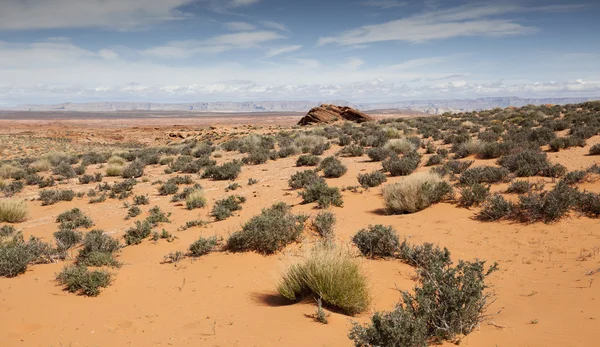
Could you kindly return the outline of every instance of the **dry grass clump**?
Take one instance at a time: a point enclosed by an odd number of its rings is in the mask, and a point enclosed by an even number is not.
[[[16,223],[24,221],[26,219],[28,212],[27,206],[24,201],[20,200],[10,199],[4,199],[0,201],[0,222]]]
[[[0,178],[7,179],[11,178],[21,171],[23,170],[11,164],[5,164],[1,166],[0,167]]]
[[[206,198],[202,189],[195,189],[187,196],[186,201],[186,207],[189,211],[190,210],[197,208],[201,208],[205,206],[206,204]]]
[[[29,165],[32,168],[37,172],[45,172],[49,171],[52,167],[52,163],[47,159],[40,159],[35,161]]]
[[[115,155],[113,155],[108,159],[107,163],[112,166],[123,166],[125,165],[127,161],[123,158],[119,156]]]
[[[388,213],[393,214],[413,213],[424,209],[435,203],[439,202],[452,194],[452,187],[438,175],[430,172],[423,172],[411,175],[396,183],[385,186],[382,191],[385,202],[385,206]]]
[[[399,138],[401,139],[392,139],[388,140],[384,146],[385,149],[390,150],[396,153],[397,154],[405,154],[413,151],[417,149],[416,148],[414,144],[408,140],[404,138]]]
[[[106,176],[111,177],[117,177],[122,175],[123,171],[123,166],[113,165],[109,165],[106,170]]]
[[[299,263],[294,264],[287,270],[278,286],[278,292],[284,297],[290,300],[299,300],[307,296],[313,296],[320,299],[327,305],[338,309],[347,314],[353,315],[364,311],[369,307],[370,301],[369,286],[360,264],[356,258],[352,257],[345,251],[330,245],[322,245],[315,246],[306,259]]]

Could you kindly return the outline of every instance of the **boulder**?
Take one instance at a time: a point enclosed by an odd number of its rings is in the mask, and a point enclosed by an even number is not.
[[[373,118],[366,114],[350,107],[327,104],[323,104],[310,110],[299,122],[298,125],[305,126],[303,125],[317,124],[330,123],[342,120],[346,120],[358,123],[360,123],[373,120]]]

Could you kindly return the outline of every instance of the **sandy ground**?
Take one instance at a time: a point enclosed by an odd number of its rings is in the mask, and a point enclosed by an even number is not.
[[[397,261],[363,260],[372,286],[373,304],[371,311],[354,318],[329,311],[329,325],[318,324],[312,319],[316,307],[311,301],[290,305],[280,299],[275,291],[279,276],[288,264],[309,249],[316,236],[308,230],[302,243],[273,256],[216,252],[195,260],[187,258],[177,264],[162,264],[163,258],[169,252],[184,250],[200,236],[227,236],[262,209],[280,201],[293,204],[293,211],[316,215],[312,205],[300,205],[301,198],[287,187],[287,179],[297,170],[294,157],[255,166],[244,166],[238,180],[242,188],[226,194],[225,189],[229,182],[199,181],[207,191],[208,208],[192,211],[157,194],[157,186],[140,182],[135,188],[135,194],[149,193],[151,202],[139,217],[125,221],[127,211],[117,199],[91,205],[83,198],[42,207],[39,201],[29,201],[30,219],[16,226],[27,236],[34,235],[50,240],[56,228],[55,217],[69,208],[79,207],[96,222],[95,227],[119,236],[137,220],[145,218],[148,208],[157,205],[171,214],[172,223],[160,225],[178,237],[174,242],[145,240],[141,245],[121,249],[117,259],[125,264],[115,271],[115,282],[97,297],[89,298],[64,292],[54,279],[64,264],[32,265],[26,273],[15,278],[0,278],[0,335],[4,346],[352,346],[347,334],[353,321],[366,322],[373,311],[392,309],[400,297],[397,288],[410,290],[414,285],[412,268]],[[371,224],[393,225],[400,235],[414,243],[431,242],[450,249],[454,260],[477,258],[499,263],[501,270],[492,275],[491,282],[496,299],[488,311],[491,317],[461,342],[467,346],[597,346],[600,336],[600,221],[573,215],[555,224],[522,225],[509,222],[485,223],[474,220],[475,211],[442,203],[412,215],[386,216],[381,213],[383,201],[378,188],[357,193],[344,191],[344,208],[331,208],[337,217],[336,238],[345,245],[358,230]],[[164,143],[181,139],[168,136],[172,131],[203,136],[213,131],[222,134],[249,129],[255,126],[225,126],[211,129],[177,120],[185,129],[160,122],[145,125],[101,124],[75,124],[63,121],[47,123],[0,121],[0,134],[31,136],[65,137],[84,143],[94,142],[137,141]],[[211,220],[208,215],[214,201],[231,194],[243,195],[248,199],[241,212],[230,219],[182,231],[176,230],[187,221],[197,219]],[[585,155],[592,144],[600,143],[600,137],[593,137],[586,148],[575,148],[548,155],[552,160],[567,166],[570,170],[588,167],[599,159]],[[356,174],[379,169],[381,163],[371,163],[364,157],[340,159],[350,168],[344,177],[328,180],[328,184],[339,187],[357,185]],[[157,165],[145,171],[151,181],[167,177]],[[93,185],[79,185],[74,181],[63,187],[86,192]],[[18,196],[25,198],[36,198],[38,190],[28,187]],[[581,187],[600,192],[599,182],[589,182]],[[240,158],[239,154],[225,153],[220,162]],[[267,132],[289,124],[275,121],[271,130],[267,127],[260,130]],[[250,187],[246,184],[249,177],[260,182]],[[340,148],[331,148],[327,154],[334,154]],[[387,182],[394,182],[402,178],[391,178]],[[494,190],[506,189],[502,184]]]

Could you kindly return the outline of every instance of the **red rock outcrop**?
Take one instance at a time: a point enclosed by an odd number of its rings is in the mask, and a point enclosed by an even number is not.
[[[323,104],[310,110],[299,122],[298,125],[303,125],[330,123],[341,120],[346,120],[358,123],[360,123],[373,120],[373,118],[366,114],[350,107],[327,104]]]

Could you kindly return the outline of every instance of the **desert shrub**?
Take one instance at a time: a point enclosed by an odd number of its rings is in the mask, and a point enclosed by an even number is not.
[[[364,326],[354,322],[348,337],[354,341],[356,347],[379,346],[412,347],[427,347],[428,338],[426,322],[421,318],[416,316],[406,309],[402,305],[398,305],[395,309],[390,312],[376,312],[371,318],[370,324]]]
[[[481,142],[473,140],[468,141],[459,143],[454,146],[453,151],[457,158],[464,158],[470,155],[477,155],[482,152],[483,146]]]
[[[235,182],[234,183],[230,183],[226,188],[225,191],[227,192],[237,190],[237,189],[242,187],[239,183]]]
[[[130,178],[116,183],[111,187],[106,184],[105,188],[110,189],[110,198],[117,198],[121,200],[129,197],[132,193],[133,189],[137,182],[134,178]]]
[[[3,238],[15,235],[18,231],[17,230],[14,226],[10,225],[5,225],[1,227],[0,228],[0,240]]]
[[[251,186],[258,183],[258,180],[257,180],[253,178],[249,178],[247,182],[247,185],[250,186]]]
[[[308,296],[312,296],[321,299],[326,305],[338,309],[347,314],[355,314],[365,311],[370,303],[370,298],[367,280],[358,261],[343,251],[331,246],[321,245],[315,247],[304,261],[292,265],[284,274],[278,286],[278,290],[281,295],[289,300],[296,301]]]
[[[135,205],[148,205],[149,203],[149,199],[147,195],[139,195],[135,196],[133,201]]]
[[[43,179],[38,183],[38,187],[40,188],[44,188],[54,186],[55,184],[55,182],[53,178],[51,177],[47,177],[49,178]]]
[[[269,208],[262,210],[261,214],[252,218],[243,226],[241,231],[238,231],[232,234],[227,241],[227,249],[234,251],[254,251],[264,254],[271,254],[283,249],[286,245],[299,240],[304,224],[306,217],[302,215],[295,215],[291,213],[291,207],[283,203],[278,203]]]
[[[78,158],[62,152],[51,152],[53,153],[48,153],[45,157],[52,165],[53,166],[57,166],[63,162],[67,163],[68,164],[75,164],[78,162]]]
[[[42,206],[51,205],[60,201],[71,201],[75,196],[74,190],[42,190],[39,195],[39,198],[42,202]]]
[[[439,155],[436,154],[429,157],[427,162],[426,162],[425,166],[431,166],[440,164],[443,162],[443,158]]]
[[[203,208],[206,204],[206,199],[203,190],[199,189],[195,189],[187,196],[186,201],[186,207],[189,211],[190,210],[197,208]]]
[[[340,154],[341,156],[350,157],[359,157],[363,155],[365,151],[363,146],[358,145],[354,144],[350,144],[342,148],[341,152],[340,150]]]
[[[218,221],[224,220],[232,216],[234,211],[238,211],[242,209],[241,204],[247,200],[243,197],[234,195],[221,200],[216,201],[211,212],[211,216],[212,216]]]
[[[327,157],[321,162],[319,166],[319,170],[323,170],[324,176],[327,178],[337,178],[343,176],[347,171],[347,167],[343,164],[342,164],[340,160],[334,157]]]
[[[65,229],[75,229],[80,227],[89,228],[94,224],[91,218],[87,216],[78,208],[74,208],[60,214],[59,214],[56,220],[57,223],[61,223],[60,228]]]
[[[132,245],[141,243],[143,239],[147,238],[150,234],[152,230],[152,225],[149,221],[145,221],[141,222],[136,220],[135,226],[126,230],[124,237],[127,245]]]
[[[592,218],[596,218],[600,217],[600,194],[589,192],[583,192],[578,194],[575,204],[575,209],[580,213],[588,217]]]
[[[196,146],[192,152],[192,155],[197,158],[203,156],[208,156],[212,154],[216,148],[217,147],[215,147],[208,143],[201,143]]]
[[[463,172],[459,179],[460,184],[471,185],[477,183],[496,183],[501,182],[507,180],[509,174],[508,170],[502,167],[484,166],[480,166],[478,167],[470,168]]]
[[[63,251],[67,250],[75,246],[80,243],[83,237],[82,233],[73,229],[62,228],[53,234],[55,238],[58,250]]]
[[[343,207],[343,201],[341,193],[337,187],[329,187],[326,182],[322,181],[318,181],[318,182],[308,185],[304,191],[299,194],[303,199],[303,204],[317,202],[320,208],[327,208],[332,205],[339,207]]]
[[[234,161],[225,163],[220,166],[211,166],[207,168],[204,172],[202,176],[204,178],[211,178],[215,180],[232,180],[236,179],[241,172],[242,162],[235,160]]]
[[[110,154],[106,153],[100,153],[93,151],[89,151],[91,152],[84,153],[81,157],[81,161],[83,165],[87,165],[96,164],[106,163],[110,156]]]
[[[591,155],[600,155],[600,144],[596,144],[590,148],[589,153]]]
[[[136,159],[123,169],[121,176],[124,178],[138,178],[143,176],[144,174],[145,163],[138,159]]]
[[[514,173],[518,177],[526,177],[538,175],[551,166],[546,154],[542,152],[533,150],[525,150],[518,153],[506,155],[502,157],[498,160],[498,164]]]
[[[99,270],[89,271],[85,266],[77,265],[69,265],[64,267],[62,271],[58,274],[56,278],[60,284],[64,285],[66,290],[73,293],[79,292],[83,295],[90,296],[97,296],[100,292],[100,288],[106,288],[111,282],[111,275],[107,271]]]
[[[414,151],[418,148],[418,144],[417,146],[409,140],[404,138],[398,139],[390,139],[385,143],[384,148],[385,148],[397,154],[405,154]]]
[[[401,157],[391,157],[382,162],[382,166],[385,172],[389,172],[391,176],[405,176],[411,174],[415,170],[416,170],[420,162],[421,156],[416,152],[411,152]]]
[[[450,251],[446,248],[441,249],[441,248],[430,243],[425,243],[422,245],[410,245],[405,241],[400,245],[397,258],[412,266],[423,269],[428,269],[435,267],[450,265],[452,263],[450,255]]]
[[[177,193],[177,192],[179,188],[175,183],[171,182],[168,182],[159,187],[158,191],[160,195],[171,195]]]
[[[288,146],[285,146],[280,148],[280,149],[277,153],[277,157],[282,158],[286,158],[290,156],[295,155],[299,152],[298,148],[292,145]]]
[[[106,194],[103,194],[96,197],[91,198],[89,201],[90,204],[100,203],[106,201]]]
[[[39,175],[37,173],[33,173],[31,174],[27,174],[24,178],[26,186],[27,185],[38,185],[43,178]],[[19,181],[14,181],[17,182],[21,182]]]
[[[490,193],[490,186],[485,186],[479,183],[474,183],[470,185],[463,187],[460,191],[461,196],[459,200],[459,206],[468,208],[474,206],[478,206],[484,202]]]
[[[71,166],[71,165],[65,162],[61,162],[59,165],[55,166],[53,170],[53,174],[61,176],[67,179],[68,179],[72,178],[76,176],[76,172],[75,171]]]
[[[445,159],[446,158],[447,158],[449,154],[449,150],[445,148],[439,148],[436,150],[436,154]]]
[[[376,187],[387,181],[386,175],[380,171],[374,171],[374,172],[363,174],[358,174],[357,178],[359,183],[363,187],[367,188],[368,187]]]
[[[330,143],[326,137],[315,135],[308,135],[302,134],[297,137],[294,141],[295,146],[301,149],[303,153],[311,153],[315,155],[319,155],[323,153],[327,149],[330,147]]]
[[[373,162],[377,162],[382,161],[391,156],[394,152],[391,150],[384,147],[375,147],[368,149],[366,152],[369,157]]]
[[[545,191],[538,193],[533,193],[519,196],[519,202],[515,216],[522,222],[531,223],[541,221],[548,223],[554,222],[562,218],[576,202],[578,195],[577,191],[573,188],[568,186],[565,182],[560,182],[550,191]]]
[[[7,242],[0,242],[0,276],[9,277],[14,277],[26,271],[28,265],[31,260],[31,256],[27,245],[20,236],[14,236]]]
[[[574,184],[582,183],[585,179],[587,175],[587,172],[582,170],[575,170],[577,171],[572,171],[567,173],[562,179],[562,181],[569,185],[576,185]]]
[[[19,181],[13,181],[8,184],[3,186],[2,189],[0,189],[5,196],[8,197],[14,196],[16,194],[22,191],[24,188],[23,182]]]
[[[477,214],[477,219],[484,221],[495,221],[504,219],[508,219],[512,217],[516,208],[512,203],[508,201],[501,195],[496,193],[488,197],[482,205],[481,211]]]
[[[507,193],[524,194],[528,192],[533,188],[533,184],[529,183],[528,181],[520,180],[516,180],[511,183],[507,189],[506,192]]]
[[[291,176],[288,182],[289,186],[293,189],[305,188],[315,183],[320,182],[324,182],[324,179],[318,176],[317,172],[313,170],[306,170],[302,171],[299,171]]]
[[[318,234],[327,239],[332,239],[334,234],[334,229],[336,221],[336,217],[332,212],[326,211],[320,211],[317,215],[313,221],[313,225]]]
[[[17,180],[24,176],[26,172],[22,169],[13,165],[9,164],[5,164],[1,166],[0,167],[0,178],[7,179],[8,179],[12,178]]]
[[[94,174],[96,175],[90,175],[86,174],[80,177],[79,178],[79,183],[82,184],[97,183],[101,182],[103,177],[102,174],[98,173]]]
[[[76,175],[84,175],[88,167],[82,164],[81,165],[75,168],[74,171]]]
[[[385,186],[382,190],[386,209],[388,213],[393,214],[413,213],[426,208],[447,198],[451,197],[452,193],[452,187],[437,174],[424,172],[409,176],[396,183]]]
[[[172,164],[175,160],[176,157],[174,156],[161,156],[159,160],[159,165],[167,165]]]
[[[455,160],[451,160],[443,164],[442,166],[434,168],[432,170],[442,176],[445,176],[450,174],[453,175],[461,174],[465,171],[472,165],[474,161],[470,160],[464,161]]]
[[[566,167],[562,165],[557,163],[558,164],[551,165],[547,167],[543,170],[541,171],[540,175],[546,177],[557,178],[565,175],[568,171]]]
[[[309,155],[302,155],[298,158],[296,162],[296,166],[300,167],[303,166],[316,166],[318,165],[320,161],[320,157],[313,155],[307,154]]]
[[[127,160],[119,156],[113,155],[107,160],[107,164],[117,166],[124,166],[127,162]]]
[[[485,142],[481,147],[478,153],[477,152],[477,157],[481,159],[490,159],[499,158],[504,155],[506,155],[514,151],[514,150],[517,145],[513,142],[500,142],[502,143],[494,142]]]
[[[248,164],[252,164],[256,165],[265,163],[269,160],[270,156],[270,153],[268,149],[264,148],[255,148],[257,149],[253,149],[249,152],[247,157],[243,158],[243,163]]]
[[[199,257],[207,254],[211,252],[217,245],[217,240],[216,236],[208,238],[204,238],[200,237],[200,238],[190,245],[189,250],[191,256],[195,257]]]
[[[195,183],[190,175],[185,175],[181,176],[177,175],[177,176],[171,178],[166,182],[175,184],[177,185],[192,184]]]
[[[128,209],[128,211],[127,218],[125,219],[133,218],[141,214],[142,210],[136,205],[132,206]]]
[[[167,216],[164,212],[160,210],[160,207],[156,206],[149,210],[149,215],[146,219],[146,221],[150,223],[152,226],[156,226],[160,223],[170,223],[170,221]],[[170,212],[169,215],[170,217]]]
[[[105,172],[107,177],[117,177],[122,175],[123,173],[123,167],[121,166],[110,165],[106,168],[106,172]]]
[[[392,226],[384,226],[379,224],[374,226],[370,225],[367,229],[362,229],[354,235],[352,241],[358,248],[363,255],[368,256],[372,258],[377,257],[391,257],[398,251],[400,244],[398,237]]]
[[[78,262],[81,262],[88,258],[92,254],[99,253],[103,253],[111,255],[121,248],[118,240],[106,234],[101,230],[96,229],[89,232],[84,236],[83,241],[83,245],[78,255]]]

